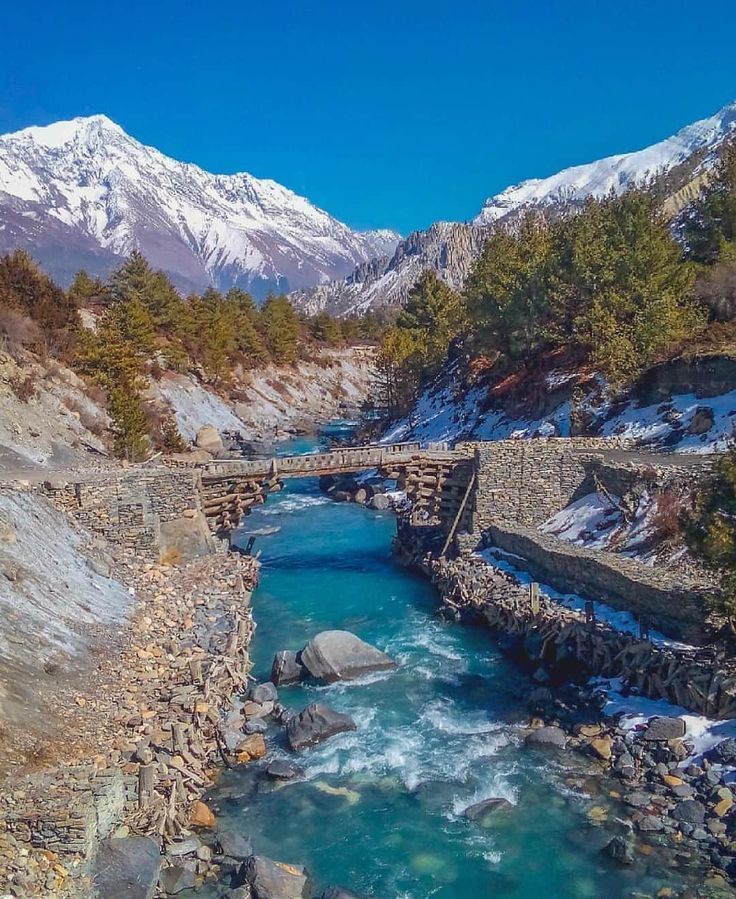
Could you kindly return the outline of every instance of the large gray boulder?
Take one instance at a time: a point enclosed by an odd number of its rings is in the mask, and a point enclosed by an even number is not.
[[[156,891],[162,864],[162,859],[158,845],[152,838],[140,836],[109,839],[100,846],[94,865],[93,878],[99,899],[152,899]]]
[[[297,683],[303,679],[306,675],[306,671],[304,667],[300,662],[297,652],[285,650],[278,652],[275,656],[273,661],[270,679],[273,684],[278,687]]]
[[[313,703],[289,721],[286,727],[287,737],[290,746],[295,752],[311,746],[316,745],[337,734],[356,730],[356,724],[349,716],[338,712],[323,703]]]
[[[195,872],[178,865],[174,865],[162,869],[160,873],[159,888],[168,895],[175,896],[187,890],[192,890],[195,885]]]
[[[686,733],[686,725],[683,719],[675,717],[655,717],[650,720],[642,738],[643,740],[652,742],[683,738]]]
[[[372,672],[395,669],[396,664],[389,656],[347,631],[337,630],[328,630],[320,633],[309,642],[301,653],[301,662],[313,678],[327,683],[359,677]]]
[[[560,728],[556,726],[543,726],[532,731],[525,737],[525,744],[530,746],[545,747],[564,748],[567,741],[566,733]]]
[[[293,866],[282,862],[277,862],[263,856],[252,856],[245,862],[244,871],[245,877],[250,888],[253,899],[312,899],[313,893],[310,877],[305,868]]]
[[[198,449],[204,450],[215,456],[224,453],[224,445],[218,429],[212,425],[208,424],[201,427],[196,434],[195,445]]]
[[[484,827],[488,826],[493,818],[500,812],[504,812],[512,809],[514,805],[504,798],[490,798],[474,804],[465,809],[464,816],[469,820],[475,822]]]

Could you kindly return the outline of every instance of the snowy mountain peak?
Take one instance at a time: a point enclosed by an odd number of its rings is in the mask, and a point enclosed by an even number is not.
[[[84,267],[96,274],[106,274],[135,248],[141,250],[154,266],[169,272],[182,287],[242,285],[261,295],[267,291],[311,286],[343,275],[366,260],[392,251],[400,237],[392,231],[357,232],[273,180],[259,179],[245,172],[229,175],[214,175],[195,165],[176,161],[153,148],[140,143],[104,114],[26,128],[0,137],[0,252],[24,245],[62,282],[68,282],[77,268]]]
[[[601,197],[612,190],[620,193],[628,187],[670,170],[683,162],[699,151],[716,149],[729,135],[736,133],[736,100],[723,108],[715,115],[686,126],[674,135],[643,150],[611,156],[588,164],[571,167],[547,178],[525,180],[486,200],[481,211],[472,222],[478,225],[489,225],[523,208],[556,205],[562,203],[580,201],[589,196]]]

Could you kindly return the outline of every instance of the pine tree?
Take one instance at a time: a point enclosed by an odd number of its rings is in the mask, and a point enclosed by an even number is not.
[[[144,256],[139,251],[134,250],[120,268],[114,272],[110,281],[110,289],[114,300],[119,302],[136,298],[145,303],[145,299],[149,292],[154,277],[154,273]]]
[[[275,361],[283,363],[294,363],[298,357],[298,341],[300,333],[300,324],[299,317],[289,301],[285,296],[269,296],[263,306],[261,312],[261,325],[268,350]]]
[[[164,452],[171,453],[179,453],[184,452],[186,448],[186,444],[182,436],[175,418],[172,414],[168,413],[163,416],[160,426],[160,444]]]
[[[100,280],[96,278],[92,278],[86,271],[80,270],[75,276],[68,291],[68,295],[71,301],[79,308],[83,308],[88,307],[94,303],[103,303],[109,300],[109,293],[105,284]]]
[[[340,323],[332,316],[328,313],[323,311],[312,317],[308,323],[309,329],[313,337],[318,341],[329,346],[337,346],[343,342],[343,335]]]
[[[710,265],[721,259],[733,259],[736,254],[736,140],[732,140],[723,150],[711,181],[706,186],[688,214],[684,227],[684,234],[690,258],[699,263]]]
[[[136,392],[129,387],[129,385],[119,384],[109,391],[108,398],[108,411],[113,423],[114,450],[119,457],[132,461],[137,461],[145,457],[148,450],[147,427],[146,417]]]
[[[719,460],[709,484],[698,491],[696,507],[693,514],[685,523],[685,532],[690,546],[720,577],[721,593],[712,598],[712,608],[719,614],[725,617],[732,631],[736,631],[736,447],[732,449]]]
[[[234,311],[233,315],[235,323],[235,339],[238,350],[243,354],[249,364],[254,365],[267,359],[268,353],[262,337],[258,330],[259,320],[259,312],[252,297],[244,291],[238,288],[231,288],[226,295],[225,299]]]
[[[492,232],[467,282],[465,293],[469,314],[475,330],[477,348],[485,352],[494,351],[518,361],[543,348],[551,330],[548,273],[552,246],[550,230],[545,221],[537,214],[529,213],[515,230],[500,228]]]
[[[416,284],[410,289],[406,303],[397,316],[396,327],[409,333],[413,347],[412,360],[421,381],[425,382],[435,374],[446,357],[450,342],[457,335],[463,322],[463,307],[461,298],[431,270],[425,270]]]
[[[654,196],[646,190],[629,190],[619,197],[611,195],[601,200],[591,200],[573,228],[572,267],[567,280],[576,310],[573,339],[589,352],[591,360],[615,383],[622,383],[654,360],[665,347],[697,330],[703,322],[702,311],[693,304],[694,270],[683,261],[681,249],[673,237]]]

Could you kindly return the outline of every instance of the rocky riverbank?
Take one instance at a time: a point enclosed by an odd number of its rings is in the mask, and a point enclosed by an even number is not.
[[[105,899],[129,894],[125,883],[146,882],[145,896],[153,895],[163,861],[178,857],[182,838],[198,827],[210,827],[215,819],[201,798],[216,775],[217,765],[235,760],[253,748],[243,729],[247,721],[233,698],[245,689],[250,667],[248,648],[253,629],[249,600],[257,578],[258,560],[233,554],[219,554],[176,566],[130,561],[118,562],[111,573],[137,596],[131,624],[102,655],[85,688],[75,698],[74,731],[9,779],[2,797],[2,826],[0,830],[0,883],[9,896],[80,897],[96,894]],[[211,852],[203,851],[179,872],[169,864],[161,876],[163,884],[179,877],[192,884],[217,875]],[[232,731],[240,731],[240,740],[233,740]]]
[[[543,596],[533,609],[528,591],[509,574],[472,555],[445,562],[422,554],[429,544],[410,546],[406,540],[398,542],[407,560],[431,577],[441,593],[442,614],[451,619],[491,627],[500,637],[502,648],[528,669],[539,686],[529,696],[530,728],[524,741],[535,749],[549,752],[578,751],[597,763],[602,777],[619,782],[609,789],[609,797],[620,805],[615,832],[603,850],[620,866],[634,865],[642,853],[660,852],[669,868],[703,872],[704,885],[697,896],[736,896],[730,885],[736,883],[736,794],[732,787],[736,765],[736,739],[718,740],[707,752],[700,752],[686,719],[675,713],[654,715],[632,723],[622,714],[606,715],[606,694],[589,677],[595,670],[617,676],[636,695],[665,693],[666,676],[652,683],[652,661],[658,653],[668,660],[670,685],[677,676],[677,653],[611,632],[610,640],[623,641],[607,662],[607,647],[599,645],[583,615],[552,607]],[[691,666],[683,675],[681,688],[694,676]],[[610,814],[602,807],[598,813],[603,822]],[[601,626],[597,639],[605,640],[606,628]],[[636,657],[646,651],[647,659]]]

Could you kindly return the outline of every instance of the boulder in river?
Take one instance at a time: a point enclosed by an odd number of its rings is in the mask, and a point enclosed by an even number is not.
[[[391,508],[391,499],[384,494],[376,493],[370,500],[368,504],[370,508],[379,511],[384,511]]]
[[[619,864],[628,866],[633,865],[635,860],[634,845],[632,840],[622,835],[616,835],[606,844],[603,850],[607,855]]]
[[[642,739],[649,742],[664,741],[684,738],[686,731],[686,726],[683,719],[675,717],[654,717],[648,724],[643,734]]]
[[[216,834],[216,843],[220,853],[224,856],[240,861],[244,861],[254,854],[250,837],[244,835],[237,831],[225,829],[226,830],[218,830]]]
[[[273,661],[270,679],[275,686],[284,686],[300,682],[306,675],[305,667],[300,663],[298,652],[285,650],[277,653]]]
[[[500,812],[508,811],[513,808],[513,804],[504,798],[490,798],[474,804],[465,809],[464,816],[469,820],[475,822],[484,827],[490,823],[491,818],[495,817]]]
[[[102,899],[119,899],[123,896],[133,899],[152,899],[157,887],[162,861],[159,846],[152,838],[140,836],[130,836],[111,839],[102,844],[96,857],[93,877],[98,896]]]
[[[266,769],[266,773],[268,777],[276,780],[289,780],[301,777],[305,774],[304,769],[292,762],[280,759],[275,759],[269,763]]]
[[[166,895],[174,896],[187,890],[192,890],[195,885],[195,872],[179,865],[173,865],[162,869],[160,874],[159,887]]]
[[[274,861],[264,856],[252,856],[245,862],[244,869],[245,878],[250,888],[253,899],[312,899],[313,892],[309,875],[305,868],[294,866],[281,862]]]
[[[289,721],[286,728],[288,742],[293,751],[297,751],[317,744],[339,733],[356,730],[356,724],[349,716],[338,712],[323,703],[313,703]]]
[[[389,656],[347,631],[339,630],[328,630],[320,633],[311,640],[301,653],[301,662],[313,678],[327,683],[359,677],[369,673],[396,668],[396,664]]]
[[[558,748],[564,748],[567,742],[567,738],[565,733],[560,727],[554,726],[543,726],[532,731],[525,737],[525,744],[531,746],[548,746]]]
[[[275,685],[269,681],[251,687],[246,694],[249,701],[263,705],[269,702],[274,703],[278,702],[278,694]]]

